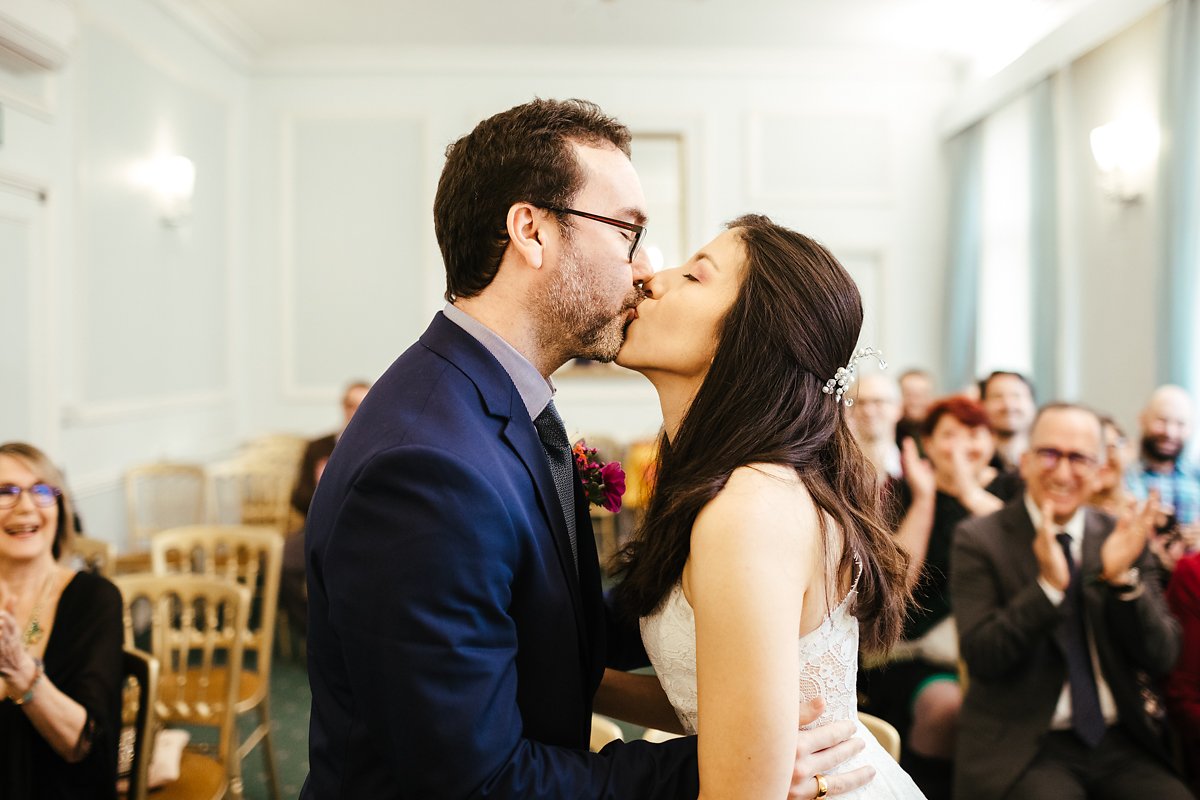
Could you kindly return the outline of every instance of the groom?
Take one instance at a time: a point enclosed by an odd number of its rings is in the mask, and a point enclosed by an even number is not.
[[[548,376],[573,356],[613,360],[651,270],[640,247],[646,203],[630,159],[628,129],[587,102],[535,100],[486,120],[448,149],[433,211],[447,275],[447,305],[417,342],[379,379],[342,437],[325,470],[308,518],[309,672],[312,691],[310,770],[301,798],[696,798],[698,788],[695,738],[610,745],[600,754],[587,753],[593,699],[606,665],[639,657],[636,627],[616,624],[604,607],[590,519]],[[799,798],[815,794],[813,773],[829,769],[858,743],[815,752],[850,736],[843,724],[801,733],[795,780]],[[859,786],[870,776],[860,773],[828,777],[830,794]]]

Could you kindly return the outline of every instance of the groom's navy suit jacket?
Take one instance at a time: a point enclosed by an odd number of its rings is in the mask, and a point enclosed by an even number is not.
[[[695,739],[610,745],[600,754],[587,754],[593,696],[616,641],[629,644],[631,631],[612,624],[602,598],[598,563],[581,486],[576,492],[579,565],[576,572],[561,508],[541,443],[513,381],[486,348],[439,312],[424,335],[377,381],[343,434],[320,481],[306,524],[310,615],[308,659],[312,695],[310,770],[301,798],[417,798],[695,798],[698,788]]]

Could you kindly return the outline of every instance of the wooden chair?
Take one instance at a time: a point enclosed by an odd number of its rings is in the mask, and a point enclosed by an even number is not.
[[[278,463],[293,471],[298,468],[308,443],[307,437],[292,434],[278,433],[255,437],[247,442],[240,451],[239,459],[259,462]]]
[[[616,723],[606,717],[593,713],[592,720],[589,749],[593,752],[599,752],[603,747],[612,742],[623,738],[621,729]]]
[[[653,728],[647,728],[643,734],[642,739],[654,743],[661,743],[672,739],[681,738],[682,735]]]
[[[277,465],[238,459],[213,466],[208,472],[209,521],[217,524],[232,525],[268,526],[276,529],[280,535],[287,534],[291,516],[290,497],[296,469],[285,469]]]
[[[860,711],[857,716],[862,723],[872,734],[883,748],[898,762],[901,755],[901,736],[895,727],[886,721],[873,715]]]
[[[152,568],[156,575],[191,573],[232,581],[243,586],[251,593],[253,606],[243,638],[243,659],[236,710],[238,716],[252,712],[257,714],[256,728],[238,745],[237,756],[243,761],[261,741],[271,796],[277,800],[280,796],[276,757],[271,736],[269,693],[281,569],[283,540],[274,529],[265,527],[209,525],[181,528],[160,532],[151,541]],[[225,667],[214,667],[214,676],[219,678]]]
[[[71,544],[71,554],[78,563],[78,567],[83,571],[93,573],[109,579],[115,574],[115,570],[117,558],[115,545],[106,541],[80,536],[75,536]]]
[[[131,544],[135,550],[144,548],[152,535],[160,530],[205,522],[206,509],[206,475],[203,467],[196,464],[162,462],[149,465],[135,466],[125,473],[126,512]]]
[[[133,607],[148,602],[150,613],[150,651],[159,664],[160,677],[154,713],[162,722],[215,728],[218,736],[217,747],[209,753],[190,750],[184,752],[179,780],[155,790],[154,800],[216,800],[230,796],[241,798],[240,762],[237,755],[236,707],[243,656],[243,641],[251,600],[249,590],[229,580],[194,575],[126,575],[113,579],[123,594],[126,644],[134,642]]]
[[[129,800],[146,800],[148,788],[148,772],[153,750],[155,719],[154,706],[157,701],[159,670],[158,661],[148,654],[126,646],[123,656],[124,689],[123,718],[129,721],[133,732],[131,762],[127,791],[122,795]]]

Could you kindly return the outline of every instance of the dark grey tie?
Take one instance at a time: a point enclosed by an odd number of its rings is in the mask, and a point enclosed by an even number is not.
[[[551,400],[534,421],[535,426],[547,457],[566,523],[573,561],[578,571],[578,550],[576,524],[574,505],[574,478],[572,449],[562,421]]]
[[[1071,536],[1064,531],[1055,535],[1065,555],[1070,574],[1070,582],[1065,593],[1064,605],[1066,613],[1060,631],[1066,659],[1072,711],[1072,726],[1078,737],[1091,747],[1096,747],[1104,737],[1107,727],[1100,705],[1097,682],[1093,673],[1090,651],[1087,644],[1086,629],[1080,571],[1076,566],[1071,549]]]

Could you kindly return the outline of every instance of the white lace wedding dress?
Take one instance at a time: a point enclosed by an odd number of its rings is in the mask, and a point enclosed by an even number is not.
[[[852,588],[848,594],[817,629],[798,639],[798,655],[800,662],[800,693],[803,701],[820,695],[826,702],[826,709],[822,716],[808,728],[836,720],[854,720],[866,749],[833,772],[843,772],[868,764],[874,767],[876,776],[866,787],[836,797],[908,800],[923,800],[925,796],[857,718],[856,672],[859,637],[858,620],[849,612],[856,589]],[[695,622],[693,612],[678,582],[657,611],[641,620],[641,631],[644,644],[658,677],[684,728],[693,734],[698,728],[698,708],[696,674]]]

